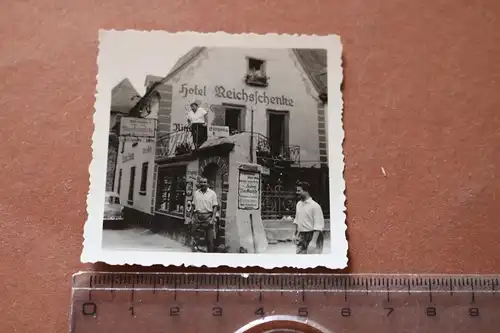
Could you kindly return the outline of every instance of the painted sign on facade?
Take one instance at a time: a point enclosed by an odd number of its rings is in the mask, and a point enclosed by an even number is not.
[[[214,98],[220,98],[254,104],[275,105],[294,107],[294,100],[288,96],[282,95],[279,96],[269,95],[264,90],[263,92],[255,90],[235,89],[228,88],[222,85],[215,85],[212,93]],[[180,86],[179,93],[183,98],[190,97],[208,97],[207,91],[211,90],[205,85],[197,85],[191,86],[185,83]]]
[[[209,125],[207,131],[208,137],[229,137],[230,133],[229,128],[229,126],[223,126],[213,125]]]
[[[155,137],[155,119],[134,118],[130,117],[122,117],[120,125],[120,135],[125,136],[150,137]]]
[[[258,210],[260,205],[260,174],[256,172],[252,172],[248,171],[240,170],[239,176],[238,189],[238,208],[245,210]]]
[[[135,154],[133,153],[127,153],[129,154],[124,154],[122,157],[122,162],[125,163],[129,161],[131,161],[135,159]]]

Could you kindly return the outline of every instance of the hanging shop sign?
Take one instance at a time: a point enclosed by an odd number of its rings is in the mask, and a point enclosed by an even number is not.
[[[228,126],[210,125],[209,127],[208,125],[207,131],[208,137],[229,137],[230,135],[229,127]]]
[[[215,85],[212,93],[212,97],[254,104],[275,105],[293,107],[294,105],[294,100],[288,96],[282,95],[280,96],[270,95],[264,90],[248,90],[243,88],[239,89],[229,88],[222,85]],[[199,98],[209,97],[207,92],[210,90],[206,85],[194,85],[192,86],[185,83],[180,86],[178,93],[184,98],[190,97],[192,98],[201,97]]]
[[[122,117],[120,124],[120,135],[125,136],[148,137],[155,137],[155,119],[150,119],[127,117]]]
[[[254,172],[242,170],[239,170],[238,195],[238,208],[245,210],[258,210],[260,205],[260,175],[258,172]]]

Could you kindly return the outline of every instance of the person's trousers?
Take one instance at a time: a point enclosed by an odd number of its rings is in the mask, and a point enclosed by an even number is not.
[[[207,252],[211,253],[214,252],[215,235],[214,232],[214,225],[209,223],[213,214],[210,213],[195,213],[193,216],[193,250],[196,252]]]
[[[208,134],[207,130],[208,130],[206,126],[203,125],[205,124],[199,123],[193,123],[191,126],[191,131],[193,142],[195,146],[195,148],[199,148],[207,139]]]
[[[297,234],[296,253],[299,254],[307,254],[307,252],[309,245],[312,240],[314,233],[314,231],[308,231],[306,232],[300,232]],[[322,253],[324,241],[324,237],[323,232],[320,232],[320,233],[317,239],[316,246],[317,249],[319,253]]]

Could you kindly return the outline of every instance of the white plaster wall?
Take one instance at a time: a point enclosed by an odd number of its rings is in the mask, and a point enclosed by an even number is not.
[[[265,93],[269,96],[285,96],[289,99],[293,99],[293,107],[275,104],[265,105],[261,103],[255,104],[250,102],[246,103],[247,110],[245,122],[246,130],[250,132],[251,117],[250,106],[255,107],[254,118],[254,131],[267,136],[267,123],[266,108],[285,111],[289,111],[289,145],[299,145],[301,149],[301,161],[319,161],[318,127],[317,112],[317,93],[291,50],[285,49],[205,48],[203,52],[189,65],[174,76],[167,82],[173,86],[172,114],[171,120],[173,132],[175,123],[185,124],[185,105],[196,99],[200,100],[205,107],[214,104],[230,103],[244,106],[246,102],[227,98],[216,98],[214,89],[215,85],[221,85],[230,90],[240,91],[244,89],[249,95],[257,91],[261,94]],[[270,77],[269,86],[263,88],[247,86],[243,80],[247,72],[247,57],[254,57],[266,61],[266,75]],[[185,95],[181,93],[183,83],[189,88],[196,87],[202,90],[206,85],[206,96],[196,96],[191,94]]]
[[[259,204],[259,210],[242,210],[238,209],[239,167],[243,164],[249,164],[249,158],[248,154],[250,139],[249,133],[234,135],[235,144],[234,148],[229,155],[229,187],[227,203],[225,235],[226,243],[230,252],[235,253],[242,247],[250,253],[261,253],[265,252],[268,246],[265,230],[261,215],[261,208]],[[251,224],[253,224],[253,234],[252,228]]]
[[[115,189],[118,190],[119,174],[120,167],[123,170],[122,175],[120,193],[120,199],[122,204],[151,215],[152,201],[154,195],[153,191],[155,162],[155,156],[156,146],[154,140],[149,140],[145,138],[135,138],[138,144],[134,147],[133,145],[134,141],[130,138],[126,139],[123,137],[119,138],[120,146],[119,144],[116,172],[115,175]],[[128,198],[128,193],[130,185],[130,174],[132,165],[136,167],[133,204],[131,205],[127,204]],[[149,162],[146,190],[144,195],[140,193],[140,189],[142,173],[142,163]],[[158,105],[157,100],[153,99],[153,103],[150,114],[145,118],[150,119],[158,119]],[[134,159],[129,161],[123,162],[123,157],[134,153]],[[125,140],[125,146],[122,150],[122,148]]]
[[[120,198],[123,205],[130,207],[148,214],[151,214],[151,205],[153,193],[153,180],[155,164],[154,163],[155,145],[154,141],[148,142],[143,138],[139,139],[137,146],[133,147],[133,142],[129,138],[125,143],[124,153],[121,153],[121,148],[123,144],[124,138],[120,137],[120,148],[118,152],[117,168],[115,180],[115,189],[118,189],[119,173],[120,167],[122,170],[122,179],[120,193]],[[132,206],[127,203],[128,199],[128,193],[130,185],[130,175],[132,166],[136,167],[133,202]],[[145,162],[149,162],[146,190],[144,195],[140,193],[140,189],[142,173],[142,164]],[[129,161],[123,161],[124,157],[130,154],[134,154],[134,159]]]

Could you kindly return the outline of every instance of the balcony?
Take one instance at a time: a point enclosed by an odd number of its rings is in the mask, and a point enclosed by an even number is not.
[[[264,166],[283,167],[295,165],[300,165],[300,146],[296,145],[285,145],[281,143],[272,142],[269,138],[259,133],[253,133],[253,138],[255,152],[258,163]],[[187,129],[166,134],[158,139],[156,147],[156,158],[170,158],[178,156],[187,155],[197,151],[193,141],[191,132]],[[220,139],[216,140],[208,138],[207,142],[200,147],[201,151],[216,145],[227,144]],[[250,135],[250,132],[243,132],[231,131],[229,135]]]
[[[172,159],[170,158],[181,159],[190,158],[190,156],[211,153],[215,153],[223,151],[226,152],[234,147],[234,141],[225,137],[209,137],[197,147],[194,143],[191,131],[189,130],[178,131],[172,132],[160,137],[157,141],[156,150],[156,158],[162,159]]]
[[[300,146],[296,145],[285,145],[282,143],[277,144],[265,136],[259,133],[254,133],[254,137],[256,138],[256,148],[257,162],[262,165],[268,165],[283,166],[300,165]]]
[[[194,151],[195,147],[192,139],[192,135],[190,131],[186,130],[182,130],[180,131],[172,132],[162,136],[158,139],[156,147],[156,157],[165,157],[167,158],[182,155],[189,154]]]

